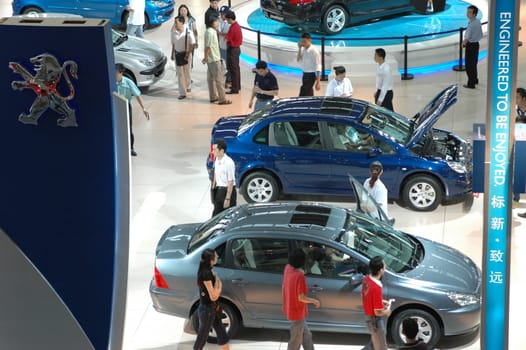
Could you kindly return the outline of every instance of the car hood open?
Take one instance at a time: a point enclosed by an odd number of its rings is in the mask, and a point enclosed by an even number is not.
[[[406,147],[410,148],[418,142],[426,132],[430,130],[438,120],[451,106],[457,102],[457,85],[451,85],[440,92],[418,113],[413,117],[414,127],[411,138],[406,146]]]

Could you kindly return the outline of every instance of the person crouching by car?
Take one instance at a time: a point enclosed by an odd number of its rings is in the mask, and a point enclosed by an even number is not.
[[[228,337],[225,328],[216,310],[218,306],[218,300],[222,290],[222,283],[220,279],[213,271],[213,266],[217,263],[218,257],[217,253],[212,249],[205,249],[202,254],[197,274],[197,282],[199,290],[200,300],[198,309],[199,327],[196,339],[193,348],[195,350],[202,350],[206,344],[209,334],[210,329],[213,328],[217,335],[217,342],[222,350],[229,350]]]
[[[191,91],[191,79],[190,72],[193,48],[196,42],[193,32],[185,26],[185,19],[182,15],[175,18],[174,25],[171,32],[172,54],[172,60],[175,60],[179,91],[179,100],[186,98],[186,94]]]
[[[214,172],[212,184],[212,201],[214,205],[214,208],[212,216],[214,216],[228,208],[236,205],[236,200],[237,196],[235,186],[235,166],[234,162],[226,153],[227,145],[225,141],[221,139],[217,139],[213,145],[214,163]]]

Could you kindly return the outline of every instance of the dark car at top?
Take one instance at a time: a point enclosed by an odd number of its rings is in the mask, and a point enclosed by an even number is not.
[[[369,164],[374,161],[381,161],[384,170],[382,179],[388,190],[389,198],[415,211],[432,211],[441,203],[459,202],[472,196],[472,146],[459,136],[448,131],[433,128],[434,124],[456,100],[458,86],[452,85],[442,91],[411,119],[368,102],[351,98],[326,97],[296,98],[276,100],[261,110],[245,116],[222,117],[216,122],[211,132],[211,145],[217,139],[226,139],[228,154],[236,163],[236,185],[247,202],[267,202],[277,200],[281,194],[353,196],[347,175],[351,174],[363,182],[369,175]],[[342,145],[338,131],[343,128],[352,131],[367,143],[349,150]],[[211,151],[206,162],[211,177],[213,169],[213,155]]]
[[[280,202],[244,205],[227,209],[206,222],[175,225],[167,229],[157,244],[154,274],[150,286],[150,293],[154,307],[157,311],[187,319],[186,326],[198,327],[197,309],[199,298],[196,276],[201,254],[206,249],[214,249],[219,257],[214,269],[223,284],[220,302],[224,310],[223,321],[230,336],[234,336],[241,326],[259,328],[288,329],[290,324],[283,315],[281,290],[284,270],[289,253],[296,248],[302,248],[308,257],[305,267],[309,295],[321,300],[321,308],[310,308],[307,321],[311,330],[350,333],[367,333],[361,301],[362,281],[370,259],[378,255],[382,256],[387,267],[382,280],[384,299],[394,299],[391,316],[386,320],[386,329],[396,345],[402,343],[401,323],[408,317],[415,318],[419,325],[419,337],[426,341],[430,349],[444,336],[471,334],[478,329],[480,321],[481,271],[471,259],[451,247],[393,229],[374,201],[357,181],[351,177],[352,185],[359,194],[355,210],[325,204],[304,202]]]
[[[418,11],[424,13],[428,13],[427,0],[260,0],[261,9],[266,17],[289,25],[312,29],[317,29],[328,34],[336,34],[342,31],[346,27],[353,24],[379,19],[385,17]],[[443,11],[445,6],[445,0],[434,0],[433,12]]]

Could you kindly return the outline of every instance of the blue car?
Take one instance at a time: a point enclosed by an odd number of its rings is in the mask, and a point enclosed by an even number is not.
[[[107,0],[103,1],[97,0],[78,0],[74,1],[66,0],[13,0],[12,5],[13,11],[13,15],[18,15],[34,13],[50,12],[74,14],[89,18],[105,18],[109,19],[112,25],[125,27],[127,22],[128,13],[125,8],[128,4],[128,0]],[[146,0],[145,7],[145,27],[159,25],[170,19],[174,11],[175,0]]]
[[[442,91],[411,119],[368,102],[350,98],[327,97],[295,98],[276,100],[261,110],[245,116],[222,117],[218,120],[212,129],[211,144],[217,139],[226,139],[227,152],[236,164],[236,185],[247,202],[270,202],[278,199],[281,194],[322,195],[354,195],[348,183],[348,173],[363,182],[369,175],[369,163],[380,160],[384,169],[382,179],[388,189],[390,199],[417,211],[432,211],[441,203],[457,202],[470,197],[472,192],[472,146],[459,136],[448,131],[432,128],[436,121],[457,100],[457,85],[452,85]],[[207,164],[210,177],[213,170],[213,154],[209,153]]]

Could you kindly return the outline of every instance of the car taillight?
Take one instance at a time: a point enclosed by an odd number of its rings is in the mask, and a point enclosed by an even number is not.
[[[157,268],[158,267],[155,267],[154,272],[154,285],[158,288],[169,289],[169,286],[162,275]]]
[[[296,5],[305,5],[313,2],[316,0],[290,0],[290,3]]]
[[[213,144],[211,144],[210,147],[210,158],[213,163],[215,159],[215,156],[213,150]]]

